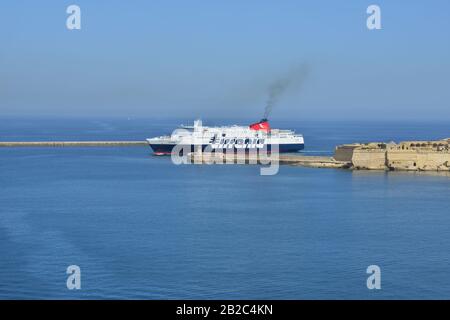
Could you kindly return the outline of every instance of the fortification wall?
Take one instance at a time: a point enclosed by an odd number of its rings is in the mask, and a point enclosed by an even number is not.
[[[382,149],[355,149],[353,152],[352,163],[355,169],[383,170],[386,170],[386,150]]]
[[[422,152],[418,152],[418,160],[417,165],[419,168],[419,170],[427,170],[450,171],[450,153],[446,152],[428,152],[426,153]]]
[[[351,161],[353,169],[384,170],[429,171],[450,171],[450,139],[438,141],[423,141],[403,142],[399,144],[391,143],[388,144],[378,143],[343,145],[336,148],[334,159],[341,161]]]
[[[388,169],[395,170],[418,170],[417,162],[418,164],[418,158],[417,151],[413,150],[389,150],[386,157],[387,159],[386,164]]]
[[[340,161],[345,161],[350,162],[352,161],[353,153],[354,149],[360,146],[358,145],[343,145],[341,146],[337,146],[335,149],[335,153],[333,157],[335,160]]]

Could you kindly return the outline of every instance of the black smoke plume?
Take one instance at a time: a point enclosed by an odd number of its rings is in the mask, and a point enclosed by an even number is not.
[[[271,84],[268,89],[268,98],[266,104],[263,118],[267,120],[271,113],[274,106],[276,106],[280,98],[286,90],[290,87],[301,87],[308,73],[308,69],[306,65],[302,65],[292,69],[284,76],[278,79]]]

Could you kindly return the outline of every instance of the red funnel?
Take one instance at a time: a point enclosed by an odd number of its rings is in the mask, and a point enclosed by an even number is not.
[[[262,119],[260,122],[254,123],[249,126],[251,130],[260,130],[268,132],[270,131],[270,125],[267,119]]]

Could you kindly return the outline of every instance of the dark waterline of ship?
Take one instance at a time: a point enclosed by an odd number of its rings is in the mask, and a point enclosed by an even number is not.
[[[276,176],[260,176],[258,166],[217,166],[173,165],[168,157],[153,157],[149,148],[25,148],[0,148],[0,298],[26,299],[47,298],[65,299],[72,298],[240,299],[361,298],[450,298],[450,279],[447,275],[450,258],[450,216],[448,212],[449,176],[444,174],[364,172],[282,166]],[[140,140],[169,132],[181,122],[177,120],[59,119],[0,119],[0,141],[38,141]],[[304,152],[311,154],[332,154],[335,145],[352,142],[401,140],[440,139],[449,137],[449,123],[274,122],[274,126],[301,131],[308,143]],[[370,292],[366,286],[366,267],[372,264],[380,265],[382,272],[382,290]],[[66,267],[73,264],[79,265],[82,273],[82,290],[70,292],[66,287]]]

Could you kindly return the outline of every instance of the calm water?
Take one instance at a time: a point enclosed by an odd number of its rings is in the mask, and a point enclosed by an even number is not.
[[[85,298],[228,299],[251,298],[259,299],[342,298],[450,298],[450,176],[434,174],[366,172],[282,166],[277,176],[260,176],[258,166],[219,165],[213,166],[173,165],[168,157],[152,157],[150,149],[143,147],[123,148],[18,148],[0,149],[0,298]],[[181,121],[129,120],[40,120],[0,118],[0,140],[41,140],[140,139],[169,132]],[[305,135],[307,153],[330,154],[337,143],[379,140],[432,139],[450,136],[449,123],[387,123],[273,122],[274,127],[294,128]],[[366,288],[366,267],[372,264],[380,265],[382,272],[382,290],[370,291]],[[70,292],[66,287],[66,267],[73,264],[81,266],[82,290]]]

